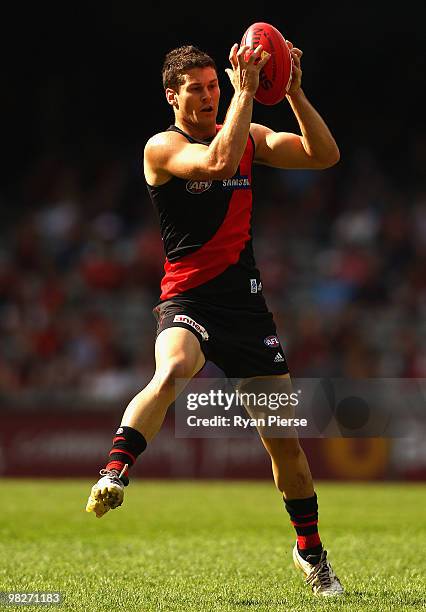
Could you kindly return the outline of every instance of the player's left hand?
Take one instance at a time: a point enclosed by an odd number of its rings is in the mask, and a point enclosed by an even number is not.
[[[292,41],[286,40],[287,44],[290,50],[293,61],[292,80],[291,85],[287,94],[290,97],[300,90],[302,77],[301,60],[303,53],[299,48],[293,46]]]

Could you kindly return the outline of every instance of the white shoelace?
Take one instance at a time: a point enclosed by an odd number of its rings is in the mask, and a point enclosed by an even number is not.
[[[99,473],[102,476],[108,476],[114,479],[121,479],[122,475],[124,474],[128,467],[128,464],[125,464],[120,473],[118,475],[118,472],[114,470],[101,469]]]
[[[306,579],[306,583],[312,586],[318,586],[327,587],[331,586],[331,581],[332,577],[331,573],[331,569],[327,561],[327,551],[324,550],[322,554],[319,562],[314,566]]]

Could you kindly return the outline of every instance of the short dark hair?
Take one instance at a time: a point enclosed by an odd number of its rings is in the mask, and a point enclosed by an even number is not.
[[[177,91],[184,82],[183,74],[193,68],[213,67],[217,74],[217,68],[213,59],[206,53],[192,45],[186,45],[174,49],[167,53],[163,64],[162,75],[164,89],[169,88],[173,89]]]

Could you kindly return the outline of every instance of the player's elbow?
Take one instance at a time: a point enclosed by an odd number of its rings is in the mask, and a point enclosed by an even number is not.
[[[339,149],[336,145],[328,150],[326,154],[322,155],[317,161],[317,167],[320,169],[325,169],[330,168],[336,165],[340,160],[340,153]]]
[[[337,164],[340,160],[340,151],[337,145],[334,146],[332,153],[331,151],[329,163],[329,167],[331,167]]]
[[[227,165],[221,170],[220,175],[218,178],[222,180],[232,178],[236,173],[238,169],[238,166],[236,167],[229,165],[230,166]]]
[[[227,179],[233,177],[236,172],[238,168],[233,164],[225,159],[223,159],[218,161],[210,166],[209,173],[212,178],[216,180],[220,180]]]

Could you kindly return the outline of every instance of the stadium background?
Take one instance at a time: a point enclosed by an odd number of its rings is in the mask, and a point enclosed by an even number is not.
[[[340,2],[301,8],[296,6],[234,9],[182,6],[172,12],[164,5],[129,3],[119,8],[92,4],[80,11],[77,5],[47,10],[37,6],[3,20],[2,42],[7,63],[3,76],[3,158],[0,189],[0,475],[88,476],[96,474],[127,400],[150,379],[153,366],[154,321],[150,309],[157,297],[163,262],[157,222],[141,176],[141,157],[145,140],[172,121],[162,90],[160,72],[163,55],[171,48],[191,41],[214,56],[223,75],[221,118],[232,94],[224,73],[229,49],[252,21],[270,21],[303,50],[303,87],[332,130],[341,149],[341,163],[326,172],[279,172],[262,168],[256,169],[255,249],[268,301],[274,313],[293,376],[425,378],[426,242],[426,137],[424,121],[424,6],[406,3],[403,10],[380,3],[349,8]],[[206,477],[271,477],[266,455],[256,440],[176,440],[171,418],[134,471],[141,476]],[[426,478],[423,422],[400,440],[310,440],[305,443],[315,477],[391,479]],[[297,129],[287,103],[269,109],[255,104],[254,120],[280,130]]]

